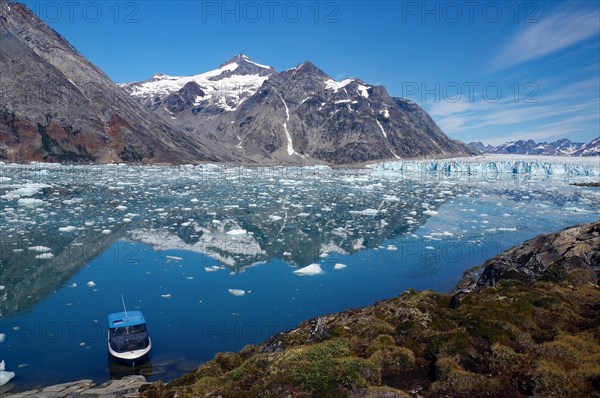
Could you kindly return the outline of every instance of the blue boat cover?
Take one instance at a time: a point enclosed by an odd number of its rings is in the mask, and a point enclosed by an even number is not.
[[[108,315],[109,328],[114,328],[130,326],[145,324],[145,319],[140,311],[128,311],[127,313],[123,312],[113,313]]]

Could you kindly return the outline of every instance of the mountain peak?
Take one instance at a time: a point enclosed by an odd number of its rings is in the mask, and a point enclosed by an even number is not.
[[[249,57],[243,53],[239,53],[230,59],[220,65],[220,68],[236,63],[238,67],[243,65],[246,66],[251,66],[269,70],[274,71],[274,70],[271,66],[260,64],[254,61]]]
[[[323,71],[311,62],[309,61],[305,61],[305,62],[299,65],[295,68],[296,73],[299,73],[307,75],[314,75],[329,78],[329,76]]]

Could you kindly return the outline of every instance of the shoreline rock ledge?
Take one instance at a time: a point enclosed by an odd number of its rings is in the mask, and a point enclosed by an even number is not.
[[[142,385],[149,384],[143,375],[133,375],[127,376],[119,380],[111,380],[98,386],[91,380],[85,379],[46,387],[19,393],[2,395],[2,398],[132,398],[140,396],[138,390]]]
[[[541,279],[557,281],[563,278],[573,270],[577,269],[583,283],[591,282],[597,285],[600,272],[600,221],[588,223],[574,226],[553,233],[540,235],[508,250],[487,261],[483,265],[475,267],[465,272],[462,279],[452,291],[451,308],[458,306],[462,298],[468,293],[496,285],[502,279],[514,279],[524,281],[530,281]]]

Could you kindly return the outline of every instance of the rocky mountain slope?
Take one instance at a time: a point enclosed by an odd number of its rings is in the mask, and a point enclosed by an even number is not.
[[[464,294],[459,301],[447,294],[409,290],[395,298],[379,302],[372,306],[312,319],[287,332],[280,333],[259,346],[248,346],[238,353],[222,353],[193,372],[166,385],[160,382],[140,388],[142,397],[153,398],[210,396],[247,397],[253,396],[276,397],[282,396],[399,397],[600,397],[600,348],[598,331],[600,327],[600,297],[596,271],[600,250],[600,221],[566,229],[554,234],[539,236],[488,261],[482,273],[469,272],[459,286]],[[466,285],[473,286],[469,292],[464,291]]]
[[[574,156],[600,156],[600,137],[598,137],[590,142],[590,143],[585,144],[577,150],[574,154]]]
[[[215,70],[194,76],[180,77],[156,75],[149,81],[125,84],[121,86],[147,108],[175,127],[191,132],[202,138],[203,143],[226,160],[242,159],[257,162],[269,161],[291,163],[326,162],[336,164],[345,164],[387,159],[439,156],[446,157],[477,153],[461,143],[448,138],[421,107],[408,100],[390,97],[383,87],[370,85],[358,79],[334,80],[309,61],[279,73],[270,67],[256,63],[243,54],[239,54]]]
[[[0,159],[9,161],[110,162],[170,162],[174,163],[216,159],[209,154],[196,139],[173,128],[159,118],[145,111],[115,84],[99,69],[82,56],[59,34],[42,21],[23,4],[3,1],[0,5],[0,69],[2,73],[0,77]]]
[[[485,153],[498,154],[516,154],[537,155],[560,156],[598,156],[600,153],[600,137],[586,144],[579,142],[573,142],[568,139],[562,139],[549,143],[546,142],[538,143],[532,140],[526,140],[510,141],[504,144],[497,146],[489,145],[485,145],[481,142],[472,142],[467,145],[475,150]]]
[[[309,62],[280,73],[241,54],[224,63],[216,70],[189,77],[158,75],[147,81],[118,86],[74,49],[65,39],[41,20],[23,4],[0,0],[0,67],[3,73],[0,77],[0,161],[93,162],[193,163],[209,161],[260,164],[311,164],[320,163],[347,164],[398,158],[445,157],[476,153],[462,143],[449,139],[420,107],[408,101],[390,97],[384,88],[370,85],[354,78],[336,82]]]

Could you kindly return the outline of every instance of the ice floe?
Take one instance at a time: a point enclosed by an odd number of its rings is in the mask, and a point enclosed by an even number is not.
[[[2,386],[8,383],[11,379],[15,377],[15,373],[10,371],[6,371],[5,368],[5,363],[3,359],[1,362],[0,360],[0,386]]]
[[[316,275],[322,273],[322,269],[320,265],[315,263],[314,263],[302,268],[294,271],[295,274],[300,275],[307,276],[311,276]]]

